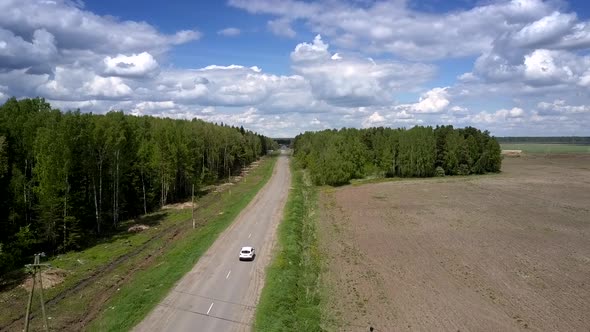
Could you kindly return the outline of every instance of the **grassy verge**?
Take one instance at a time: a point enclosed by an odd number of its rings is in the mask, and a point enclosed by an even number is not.
[[[148,224],[151,228],[141,233],[133,234],[125,232],[103,240],[94,246],[78,252],[71,252],[53,257],[44,263],[49,263],[54,268],[62,270],[65,274],[61,283],[44,291],[44,297],[47,302],[48,315],[51,319],[50,326],[55,327],[69,326],[71,322],[79,320],[78,316],[83,316],[88,304],[92,301],[92,297],[72,297],[68,293],[76,289],[99,293],[110,285],[119,281],[108,268],[116,262],[120,269],[144,260],[146,251],[152,250],[152,246],[162,241],[157,238],[173,229],[190,217],[190,210],[168,210],[150,214],[133,222]],[[22,328],[24,322],[11,323],[23,316],[28,296],[27,291],[18,285],[24,280],[15,277],[11,285],[7,285],[0,293],[0,330],[18,328]],[[35,298],[32,325],[34,329],[40,321],[34,317],[39,315],[38,300]],[[75,303],[74,309],[70,310],[69,302]],[[124,224],[133,223],[129,221]],[[98,281],[103,283],[94,283]]]
[[[317,242],[314,214],[316,202],[316,190],[307,179],[302,171],[293,171],[292,182],[292,188],[286,206],[283,220],[278,229],[279,250],[268,269],[266,280],[257,309],[255,317],[255,331],[320,331],[321,314],[320,310],[320,292],[318,280],[320,269],[320,258]]]
[[[272,158],[270,162],[265,163],[255,170],[249,177],[254,179],[243,181],[240,187],[236,185],[229,190],[220,198],[225,209],[203,225],[183,238],[174,242],[165,254],[156,258],[150,268],[138,272],[130,283],[121,288],[113,298],[107,302],[105,309],[93,323],[87,329],[91,331],[117,331],[128,330],[142,320],[147,314],[169,291],[178,280],[191,269],[201,256],[212,244],[223,230],[229,226],[242,209],[246,207],[256,194],[268,180],[272,173],[276,158]],[[261,177],[260,181],[253,181],[256,177]]]
[[[504,150],[521,150],[526,153],[537,154],[565,153],[590,153],[590,145],[563,144],[549,144],[527,143],[520,144],[516,143],[507,143],[505,144],[501,144],[501,148]]]

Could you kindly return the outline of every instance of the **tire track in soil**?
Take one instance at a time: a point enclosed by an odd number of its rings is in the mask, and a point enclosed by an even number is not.
[[[45,301],[45,306],[52,306],[57,304],[67,297],[83,291],[88,285],[101,278],[121,265],[129,259],[133,258],[141,253],[156,240],[160,239],[171,233],[174,233],[159,250],[157,255],[149,255],[139,268],[135,268],[116,284],[110,287],[108,290],[120,285],[125,281],[148,262],[152,261],[153,259],[161,254],[168,243],[179,235],[182,227],[185,223],[182,222],[177,225],[169,228],[162,232],[157,234],[129,253],[120,256],[106,265],[104,269],[99,270],[76,283],[73,287],[66,289],[50,299]],[[25,314],[20,315],[4,326],[0,326],[0,331],[5,331],[12,330],[25,318]],[[99,298],[100,300],[94,301],[91,307],[96,311],[95,316],[100,310],[96,309],[96,304],[104,304],[109,297],[105,291]],[[30,320],[36,319],[37,315],[31,313]],[[83,320],[88,322],[91,320]]]
[[[103,308],[103,306],[112,296],[120,286],[124,284],[135,275],[136,272],[143,270],[146,266],[150,266],[154,260],[163,254],[168,244],[178,239],[185,232],[181,232],[181,227],[175,227],[174,234],[173,234],[165,240],[165,244],[160,247],[155,253],[149,253],[143,261],[126,273],[125,277],[117,281],[117,282],[101,292],[99,298],[92,302],[83,319],[76,323],[72,322],[74,331],[80,331],[92,321],[96,318]]]

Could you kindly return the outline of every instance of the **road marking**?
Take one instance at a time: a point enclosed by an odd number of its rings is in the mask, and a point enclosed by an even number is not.
[[[249,238],[250,238],[252,234],[250,233],[248,237]]]
[[[212,302],[206,314],[209,315],[210,312],[214,304],[213,302]]]
[[[226,278],[227,279],[228,279],[231,273],[231,270],[230,270],[227,275]]]

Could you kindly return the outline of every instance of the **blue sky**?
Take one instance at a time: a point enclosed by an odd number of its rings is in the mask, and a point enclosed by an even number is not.
[[[267,71],[277,74],[290,74],[289,54],[294,49],[293,40],[289,38],[278,38],[267,29],[266,21],[272,17],[265,15],[250,15],[239,9],[229,6],[225,1],[145,1],[137,0],[115,1],[110,0],[102,1],[85,1],[85,8],[93,12],[103,15],[114,15],[124,20],[145,21],[155,26],[164,33],[172,33],[184,29],[195,29],[200,31],[204,34],[198,41],[190,42],[172,49],[169,54],[169,61],[171,65],[182,68],[200,68],[213,64],[224,65],[239,64],[247,66],[253,66],[257,65]],[[240,29],[239,38],[231,38],[218,34],[219,31],[231,27]],[[310,34],[311,38],[315,36]]]
[[[19,98],[41,96],[62,110],[79,109],[85,112],[103,113],[112,110],[122,110],[130,114],[190,119],[195,118],[241,126],[271,136],[293,136],[303,131],[347,127],[436,125],[475,126],[500,136],[590,135],[590,10],[586,1],[536,0],[432,0],[428,1],[400,0],[383,1],[353,0],[300,1],[294,0],[160,1],[5,0],[0,2],[0,102],[12,96]]]

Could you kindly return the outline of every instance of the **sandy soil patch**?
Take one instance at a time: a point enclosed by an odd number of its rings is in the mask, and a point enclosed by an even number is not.
[[[67,271],[61,269],[55,268],[42,269],[41,273],[42,279],[43,289],[51,288],[59,284],[64,280],[67,275]],[[25,280],[21,286],[28,291],[30,291],[32,287],[32,277],[30,274]],[[35,284],[35,289],[39,289],[39,280],[37,274],[37,278]]]
[[[150,227],[146,225],[140,224],[136,224],[138,225],[134,225],[128,228],[128,232],[137,233],[137,232],[141,232],[149,229]]]
[[[171,204],[168,204],[163,206],[162,209],[190,209],[192,206],[192,202],[190,201],[187,202]]]
[[[503,174],[478,177],[406,180],[324,190],[320,196],[319,237],[327,263],[322,279],[331,291],[327,309],[336,320],[325,323],[328,329],[336,331],[358,331],[373,326],[378,331],[417,330],[432,331],[503,331],[522,330],[565,331],[588,331],[590,324],[590,193],[590,155],[547,155],[504,159]]]
[[[503,156],[512,157],[520,157],[522,153],[522,150],[502,150],[501,153]]]

